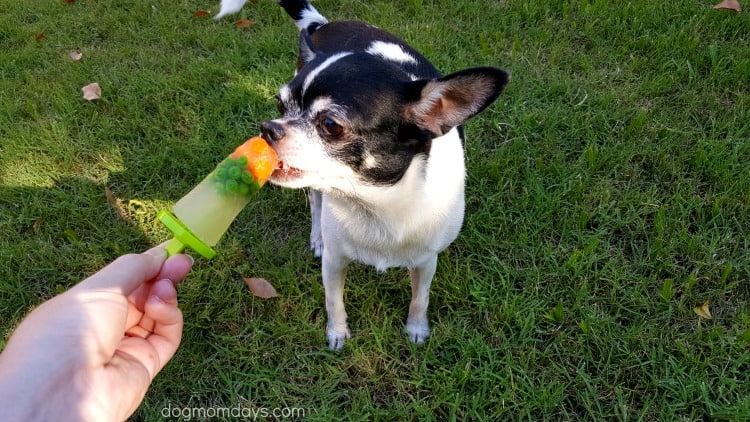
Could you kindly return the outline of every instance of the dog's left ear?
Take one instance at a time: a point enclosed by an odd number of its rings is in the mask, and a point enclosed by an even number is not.
[[[317,53],[310,34],[307,29],[301,29],[299,36],[299,61],[303,64],[307,63],[311,61],[316,57]]]
[[[509,73],[501,69],[492,67],[478,67],[464,70],[433,80],[414,81],[412,88],[417,90],[418,99],[406,106],[406,114],[421,127],[430,131],[439,136],[444,134],[454,127],[462,124],[494,102],[502,92],[510,79]]]

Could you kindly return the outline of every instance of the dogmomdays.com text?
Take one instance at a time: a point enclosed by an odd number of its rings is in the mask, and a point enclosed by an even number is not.
[[[186,421],[196,419],[201,420],[217,418],[221,418],[252,419],[250,420],[271,418],[278,419],[304,419],[312,414],[311,409],[294,407],[277,408],[259,407],[246,407],[240,404],[230,407],[174,407],[170,404],[162,409],[161,416],[165,418],[175,418]]]

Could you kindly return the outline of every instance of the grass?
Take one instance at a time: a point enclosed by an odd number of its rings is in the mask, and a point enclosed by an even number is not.
[[[305,408],[307,419],[503,419],[731,420],[750,419],[750,236],[750,15],[711,9],[712,2],[494,1],[459,2],[439,1],[374,2],[319,0],[315,5],[330,18],[361,18],[403,36],[446,73],[474,65],[500,65],[513,72],[513,81],[499,102],[467,125],[467,215],[461,237],[441,255],[431,298],[432,339],[415,347],[401,334],[409,299],[406,271],[380,273],[358,265],[349,271],[346,299],[354,338],[338,354],[325,349],[323,299],[319,263],[307,252],[308,220],[305,192],[266,187],[221,242],[215,260],[200,260],[178,292],[187,323],[180,351],[156,380],[134,420],[158,420],[165,408]],[[79,0],[75,2],[7,3],[0,17],[0,304],[0,348],[15,325],[34,306],[65,289],[120,254],[142,250],[169,237],[154,219],[156,210],[170,206],[264,120],[275,115],[274,91],[290,77],[296,56],[296,29],[273,1],[250,2],[239,15],[256,23],[247,30],[191,15],[198,9],[218,9],[215,1],[157,3],[135,0],[107,3]],[[281,293],[281,298],[265,301],[250,296],[242,276],[267,277]],[[103,86],[103,99],[83,101],[79,88],[92,81]],[[708,300],[713,320],[701,320],[692,309]],[[128,218],[121,218],[106,197],[108,188]],[[84,52],[80,62],[68,59],[70,49]]]

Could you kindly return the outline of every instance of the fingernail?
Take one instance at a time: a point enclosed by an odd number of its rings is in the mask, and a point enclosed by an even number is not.
[[[162,303],[162,304],[166,303],[163,299],[156,294],[150,294],[147,300],[153,302]]]
[[[195,261],[194,257],[188,254],[184,254],[190,259],[191,263],[191,267],[193,265]]]
[[[146,254],[154,256],[158,258],[166,259],[167,255],[166,248],[165,250],[166,243],[163,243],[150,249],[144,252]]]

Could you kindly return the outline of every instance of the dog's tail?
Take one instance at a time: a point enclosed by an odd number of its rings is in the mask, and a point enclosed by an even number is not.
[[[329,21],[322,15],[306,0],[278,0],[278,2],[295,22],[296,26],[301,30],[307,30],[310,34]],[[237,13],[243,7],[247,0],[221,0],[220,10],[214,18],[217,20],[227,15]]]
[[[220,9],[219,13],[213,18],[218,20],[227,15],[237,13],[243,7],[247,0],[221,0]]]
[[[309,1],[303,0],[279,0],[280,5],[295,22],[295,24],[301,31],[306,29],[308,33],[311,34],[321,26],[327,23],[327,19],[312,6]]]

